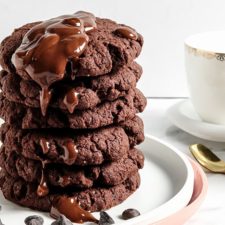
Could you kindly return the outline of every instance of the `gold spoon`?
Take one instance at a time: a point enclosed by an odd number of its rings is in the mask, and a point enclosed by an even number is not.
[[[225,173],[225,161],[224,161],[219,158],[209,149],[205,146],[201,144],[194,144],[189,147],[191,152],[195,158],[202,166],[211,171],[217,173]]]

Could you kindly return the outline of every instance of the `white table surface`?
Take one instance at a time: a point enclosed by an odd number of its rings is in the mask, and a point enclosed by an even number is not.
[[[182,100],[180,99],[148,99],[148,103],[147,107],[145,111],[141,116],[144,120],[145,126],[145,133],[153,135],[160,138],[165,141],[173,145],[181,151],[189,156],[193,158],[190,153],[188,147],[191,144],[197,143],[201,143],[205,144],[211,148],[217,153],[220,157],[225,159],[225,143],[218,143],[204,140],[193,136],[177,128],[171,123],[167,117],[166,112],[168,108],[177,102]],[[207,196],[200,209],[185,225],[225,225],[225,175],[213,174],[206,171],[208,179],[209,187]]]

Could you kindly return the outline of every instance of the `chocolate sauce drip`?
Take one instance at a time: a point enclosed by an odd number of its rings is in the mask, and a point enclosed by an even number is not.
[[[46,116],[44,115],[46,115],[47,108],[49,104],[52,94],[52,90],[49,90],[48,87],[43,87],[41,91],[40,92],[40,104],[42,115]]]
[[[75,223],[94,222],[98,222],[98,221],[90,212],[86,211],[80,207],[80,206],[77,202],[76,198],[72,197],[61,196],[54,199],[50,214],[53,218],[57,219],[60,215],[61,214],[65,215],[68,219]]]
[[[21,44],[12,57],[12,62],[18,71],[22,73],[27,73],[35,82],[39,84],[41,88],[40,99],[40,104],[42,113],[45,117],[47,108],[51,99],[52,94],[52,90],[49,90],[52,84],[64,78],[65,71],[68,61],[72,62],[75,66],[80,55],[84,52],[89,40],[87,33],[95,29],[96,25],[95,18],[93,14],[85,12],[78,12],[71,15],[65,15],[45,21],[35,26],[28,31],[24,37]]]
[[[45,174],[45,168],[46,162],[44,161],[42,161],[42,167],[41,176],[41,180],[37,189],[37,195],[41,197],[42,197],[46,196],[49,192],[49,190],[46,179]],[[40,141],[40,145],[44,154],[48,153],[50,148],[50,144],[45,138],[41,138]]]
[[[40,183],[37,189],[37,195],[41,197],[43,197],[47,195],[48,195],[49,191],[48,185],[46,180],[45,173],[45,162],[42,162],[42,174]]]
[[[77,157],[78,152],[78,148],[77,150],[75,143],[71,140],[64,143],[66,144],[63,145],[64,151],[64,155],[60,157],[64,160],[65,163],[69,165],[73,164]]]
[[[78,105],[79,100],[78,96],[79,98],[79,93],[74,90],[76,89],[71,89],[71,90],[67,92],[63,100],[63,102],[67,108],[70,113],[73,113],[76,106]]]
[[[40,141],[40,145],[44,154],[47,154],[49,152],[50,148],[50,144],[45,138],[41,138]]]
[[[121,27],[117,29],[116,28],[115,33],[122,37],[129,39],[136,40],[138,39],[138,35],[137,32],[132,29],[128,27]]]
[[[61,160],[62,158],[64,162],[65,163],[69,165],[70,165],[74,163],[77,157],[78,153],[78,149],[77,149],[75,144],[73,140],[69,140],[65,142],[62,147],[63,147],[64,152],[63,155],[60,156]],[[45,138],[41,138],[40,141],[40,145],[44,154],[47,154],[49,152],[50,148],[50,143]]]

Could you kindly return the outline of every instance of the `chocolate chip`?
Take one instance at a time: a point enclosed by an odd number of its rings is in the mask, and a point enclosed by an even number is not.
[[[116,223],[114,221],[106,212],[102,211],[101,213],[100,211],[100,219],[98,225],[110,225]]]
[[[43,225],[44,221],[42,217],[36,215],[32,215],[32,216],[27,217],[24,221],[26,225]]]
[[[125,210],[122,214],[122,219],[126,220],[136,217],[140,215],[140,212],[138,210],[134,209],[129,209]]]
[[[0,225],[4,225],[1,220],[0,218]]]
[[[51,224],[52,225],[73,225],[72,222],[63,215],[60,215],[58,219]]]

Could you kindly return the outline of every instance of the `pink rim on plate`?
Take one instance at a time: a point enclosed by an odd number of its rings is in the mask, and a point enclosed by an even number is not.
[[[192,197],[188,205],[184,208],[164,219],[159,221],[152,224],[150,225],[180,225],[185,223],[197,210],[200,206],[204,199],[206,195],[208,187],[207,177],[202,169],[196,162],[191,159],[189,159],[192,165],[194,172],[195,178],[194,185],[194,189]]]

